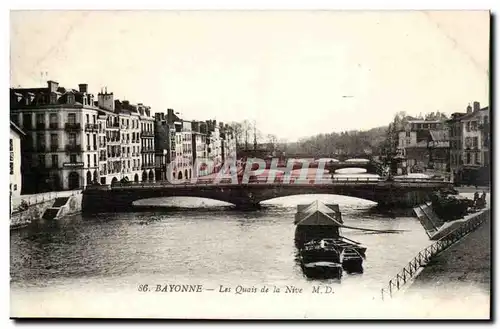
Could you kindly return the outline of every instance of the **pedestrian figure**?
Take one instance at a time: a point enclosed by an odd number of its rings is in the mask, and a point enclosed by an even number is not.
[[[474,204],[476,207],[477,202],[479,199],[479,193],[476,191],[474,194]]]

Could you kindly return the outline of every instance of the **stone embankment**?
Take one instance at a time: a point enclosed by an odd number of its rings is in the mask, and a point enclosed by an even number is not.
[[[12,199],[11,206],[10,227],[11,229],[23,227],[35,221],[42,219],[50,220],[60,218],[69,215],[77,213],[81,211],[82,198],[82,194],[80,190],[74,191],[52,192],[39,194],[25,195]]]

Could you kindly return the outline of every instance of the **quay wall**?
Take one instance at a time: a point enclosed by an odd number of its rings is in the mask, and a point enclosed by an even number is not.
[[[50,208],[53,204],[55,200],[49,200],[37,203],[29,205],[27,209],[20,211],[13,212],[10,217],[10,228],[12,229],[24,226],[34,221],[41,219],[46,210]]]
[[[11,207],[12,211],[10,218],[10,228],[13,229],[25,226],[33,222],[41,219],[46,211],[52,208],[57,211],[57,216],[52,219],[56,219],[81,212],[82,208],[82,191],[70,191],[54,192],[22,196],[13,200]],[[68,198],[65,204],[58,207],[54,207],[54,203],[57,198]],[[23,199],[28,205],[26,209],[20,210],[19,207]]]

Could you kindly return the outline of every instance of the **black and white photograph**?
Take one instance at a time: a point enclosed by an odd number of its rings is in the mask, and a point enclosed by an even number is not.
[[[490,31],[491,13],[487,10],[300,10],[10,10],[10,168],[9,314],[12,319],[40,318],[123,319],[259,319],[398,320],[459,319],[488,320],[492,318],[491,204],[492,164]]]

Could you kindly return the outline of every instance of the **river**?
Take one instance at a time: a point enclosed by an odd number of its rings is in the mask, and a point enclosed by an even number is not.
[[[391,216],[378,212],[371,201],[332,195],[302,195],[276,199],[266,202],[261,210],[245,212],[230,210],[211,200],[180,198],[156,200],[162,204],[183,207],[201,206],[201,209],[186,208],[173,210],[161,209],[145,212],[100,214],[89,217],[78,215],[55,221],[41,221],[29,227],[11,232],[11,300],[12,314],[103,316],[138,316],[211,317],[228,316],[227,312],[208,303],[196,304],[204,300],[216,301],[227,308],[237,304],[241,314],[230,312],[236,316],[252,316],[250,301],[264,304],[276,299],[277,295],[263,298],[261,294],[234,294],[237,285],[251,288],[296,286],[309,293],[298,299],[288,298],[283,317],[296,308],[298,313],[303,302],[314,304],[322,299],[311,300],[310,291],[314,285],[331,286],[335,292],[329,297],[329,303],[367,300],[380,297],[380,290],[397,271],[401,268],[420,250],[431,243],[415,217]],[[297,204],[318,200],[339,203],[344,222],[348,225],[370,228],[405,230],[401,233],[369,233],[348,229],[343,229],[343,235],[366,245],[368,249],[363,274],[344,274],[341,280],[316,281],[305,278],[295,259],[294,228],[293,222]],[[200,284],[215,291],[207,291],[194,298],[193,294],[155,294],[148,297],[138,292],[139,285],[143,285],[174,284]],[[256,314],[262,318],[274,308],[265,308]],[[231,293],[220,293],[221,286],[232,287]],[[274,310],[269,316],[280,317]],[[165,308],[165,303],[178,306]]]

